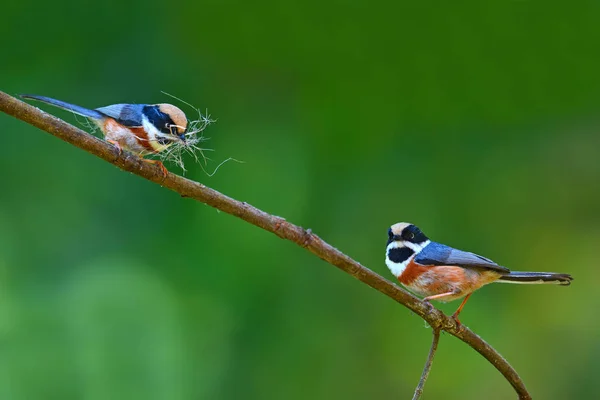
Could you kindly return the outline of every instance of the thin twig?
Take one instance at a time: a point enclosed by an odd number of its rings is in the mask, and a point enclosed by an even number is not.
[[[440,331],[436,329],[433,329],[433,335],[431,347],[419,382],[415,390],[412,400],[417,400],[421,397],[425,383],[428,377],[432,364],[435,353],[437,349],[438,344],[440,335]]]
[[[434,329],[446,331],[469,345],[496,367],[513,387],[521,400],[531,398],[522,380],[517,373],[501,355],[481,338],[466,327],[457,325],[455,321],[398,286],[388,281],[335,248],[310,231],[288,222],[283,218],[269,214],[246,203],[238,201],[204,185],[169,172],[166,178],[158,166],[143,161],[136,156],[128,152],[119,153],[113,146],[57,118],[0,91],[0,110],[49,133],[124,170],[138,175],[178,193],[183,197],[188,197],[230,214],[283,238],[293,242],[406,307],[421,317]]]

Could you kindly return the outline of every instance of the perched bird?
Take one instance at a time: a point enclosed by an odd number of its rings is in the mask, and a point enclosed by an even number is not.
[[[43,96],[31,95],[21,95],[22,98],[37,100],[75,113],[88,118],[96,124],[103,133],[106,140],[116,146],[119,152],[124,149],[140,156],[162,152],[175,143],[186,144],[187,116],[177,107],[170,104],[116,104],[94,109],[90,109]],[[158,160],[145,160],[145,161],[158,164],[166,177],[166,168]]]
[[[386,264],[392,273],[402,284],[414,293],[425,296],[424,301],[436,300],[446,302],[465,297],[452,317],[459,323],[458,316],[471,294],[484,285],[495,281],[499,282],[529,284],[549,284],[570,285],[572,277],[568,274],[541,272],[512,272],[508,269],[495,263],[491,260],[475,254],[455,249],[445,245],[431,241],[418,227],[409,223],[397,223],[389,228],[386,252]]]

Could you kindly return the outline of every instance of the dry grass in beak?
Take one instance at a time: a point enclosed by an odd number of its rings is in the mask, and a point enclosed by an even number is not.
[[[156,155],[162,161],[172,162],[181,168],[185,174],[186,170],[185,166],[184,157],[186,153],[193,157],[195,161],[206,164],[208,159],[203,152],[214,150],[198,146],[200,143],[209,139],[203,135],[203,131],[211,124],[216,121],[210,119],[210,115],[204,115],[198,110],[199,119],[189,122],[188,130],[185,134],[185,140],[178,140],[173,142],[167,149]]]
[[[215,150],[208,148],[202,148],[199,144],[210,139],[202,134],[209,125],[217,121],[211,118],[207,111],[203,114],[200,110],[189,103],[177,97],[163,91],[162,93],[177,100],[193,109],[198,115],[197,119],[193,120],[188,123],[187,131],[185,133],[185,141],[175,141],[164,151],[156,155],[162,162],[167,161],[175,164],[180,167],[185,175],[186,170],[183,158],[186,153],[190,155],[200,166],[205,173],[209,176],[213,176],[223,164],[229,161],[239,161],[232,158],[226,159],[217,166],[212,173],[207,172],[206,167],[210,159],[205,154],[205,152]]]

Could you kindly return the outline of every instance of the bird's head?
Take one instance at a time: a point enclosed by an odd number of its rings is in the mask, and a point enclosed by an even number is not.
[[[419,228],[414,225],[409,223],[401,222],[391,226],[388,231],[388,239],[386,247],[386,264],[391,271],[395,276],[399,276],[404,270],[409,259],[420,252],[426,246],[431,242],[424,233]]]
[[[413,248],[416,245],[422,247],[425,242],[429,241],[428,237],[416,226],[410,223],[400,222],[391,226],[388,231],[388,245],[394,242],[405,247]]]
[[[153,146],[158,151],[162,151],[174,143],[186,144],[186,134],[188,123],[186,116],[183,111],[174,105],[163,103],[164,104],[146,105],[143,109],[143,125]]]

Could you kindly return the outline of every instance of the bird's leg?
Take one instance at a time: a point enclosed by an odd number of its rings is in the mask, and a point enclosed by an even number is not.
[[[430,300],[435,300],[442,299],[445,297],[456,294],[453,290],[449,292],[443,293],[435,295],[425,297],[423,300],[428,305],[430,312],[433,308],[433,306],[430,302]]]
[[[119,157],[122,153],[122,148],[118,142],[113,140],[107,140],[107,142],[112,144],[117,150],[118,151],[118,155]]]
[[[424,297],[423,301],[430,304],[430,300],[437,300],[442,301],[446,298],[452,296],[452,297],[456,296],[459,292],[459,290],[454,290],[452,291],[443,293],[435,295]],[[458,315],[471,294],[470,294],[465,297],[465,298],[461,304],[458,309],[452,316],[452,317],[457,323],[460,327],[461,324],[458,318]]]
[[[452,316],[452,318],[456,321],[458,325],[461,325],[460,320],[459,322],[458,316],[462,310],[467,301],[471,295],[473,293],[469,293],[463,300],[459,307],[458,308]]]
[[[143,161],[151,164],[158,165],[161,170],[164,179],[165,178],[166,178],[168,174],[168,170],[167,169],[162,162],[158,160],[148,159],[142,158]]]
[[[451,291],[449,292],[443,293],[435,295],[425,297],[423,300],[423,301],[428,302],[430,302],[430,300],[442,300],[446,297],[450,296],[454,296],[458,293],[455,291]]]

